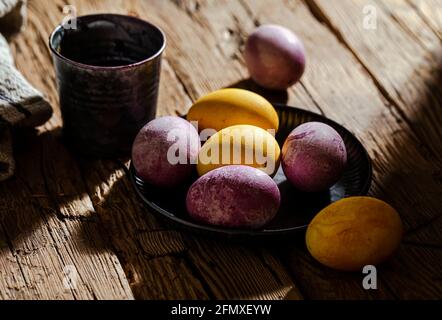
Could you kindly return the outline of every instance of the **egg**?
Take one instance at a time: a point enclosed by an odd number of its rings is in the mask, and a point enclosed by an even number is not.
[[[320,122],[309,122],[301,125],[296,128],[290,133],[283,146],[281,160],[283,170],[288,180],[299,190],[306,192],[317,192],[325,190],[334,185],[342,175],[345,169],[347,161],[347,154],[345,144],[338,132],[328,125]]]
[[[217,168],[228,165],[247,165],[261,170],[269,175],[274,175],[278,169],[280,156],[280,149],[278,144],[273,135],[261,128],[249,125],[239,125],[226,128],[211,136],[201,149],[198,156],[197,170],[199,175],[201,176]]]
[[[361,271],[365,265],[377,265],[383,262],[392,255],[399,245],[402,237],[403,231],[401,220],[399,215],[394,208],[382,201],[371,197],[350,197],[338,201],[323,209],[309,224],[306,235],[306,242],[308,250],[315,259],[326,266],[343,271]]]
[[[178,117],[167,116],[153,120],[143,127],[136,137],[132,149],[132,161],[137,175],[146,182],[161,187],[174,187],[186,181],[191,175],[194,170],[201,144],[197,130],[187,121]]]
[[[256,83],[267,89],[280,90],[285,90],[300,80],[304,72],[306,63],[305,50],[302,42],[291,30],[277,25],[263,25],[256,29],[248,38],[246,44],[244,57],[251,77]]]
[[[234,165],[216,169],[201,177],[191,186],[188,192],[186,200],[186,204],[189,215],[194,219],[201,222],[212,225],[234,228],[245,228],[256,229],[261,228],[271,221],[277,213],[280,205],[280,195],[279,190],[276,184],[268,175],[257,169],[248,166]]]
[[[235,125],[244,124],[253,125],[267,130],[268,129],[278,130],[279,122],[278,116],[272,104],[263,97],[250,91],[241,89],[230,88],[216,91],[200,98],[190,109],[187,116],[187,120],[196,122],[200,131],[207,129],[211,129],[218,131],[227,127]]]

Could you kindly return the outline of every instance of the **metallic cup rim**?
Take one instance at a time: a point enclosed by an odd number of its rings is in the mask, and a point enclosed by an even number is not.
[[[116,14],[92,14],[88,15],[84,15],[76,17],[76,19],[82,19],[87,18],[99,20],[102,19],[106,19],[106,17],[116,17],[124,19],[132,20],[138,23],[144,24],[146,27],[154,29],[161,35],[162,41],[162,45],[158,51],[154,54],[145,59],[129,64],[118,66],[101,66],[91,65],[72,60],[61,54],[54,46],[54,37],[64,28],[64,24],[59,24],[51,34],[49,38],[49,47],[53,54],[62,60],[66,61],[78,67],[83,68],[97,70],[118,70],[130,68],[145,64],[153,60],[162,55],[166,47],[167,42],[165,34],[162,29],[157,26],[142,19],[133,16]]]

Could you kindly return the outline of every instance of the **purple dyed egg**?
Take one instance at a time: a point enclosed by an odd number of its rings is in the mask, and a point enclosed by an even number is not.
[[[198,133],[194,126],[185,120],[178,117],[166,116],[154,120],[145,125],[138,134],[134,142],[132,150],[132,161],[137,174],[142,179],[146,182],[161,187],[175,187],[189,179],[196,163],[201,144]]]
[[[341,177],[345,169],[347,161],[347,154],[345,145],[341,137],[338,132],[328,125],[318,122],[309,122],[299,126],[291,132],[284,144],[282,151],[282,167],[287,178],[297,189],[307,192],[317,192],[325,190],[334,185]]]
[[[276,184],[268,175],[257,169],[248,166],[236,165],[219,168],[209,172],[197,180],[188,191],[186,204],[188,212],[194,219],[202,222],[208,224],[233,228],[244,228],[257,229],[262,227],[272,220],[275,216],[280,206],[280,193]]]
[[[254,81],[263,87],[276,90],[284,90],[296,83],[302,76],[304,72],[306,63],[305,50],[301,40],[290,30],[281,26],[275,25],[263,25],[250,35],[247,41],[245,51],[245,59],[250,75]]]

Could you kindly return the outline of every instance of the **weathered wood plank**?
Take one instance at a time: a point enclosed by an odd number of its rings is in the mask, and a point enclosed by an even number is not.
[[[168,1],[152,1],[149,6],[146,2],[139,2],[140,6],[138,13],[142,17],[159,24],[165,31],[168,36],[169,44],[167,51],[167,59],[173,67],[177,76],[193,100],[206,93],[235,83],[243,78],[244,70],[238,61],[225,58],[216,43],[217,39],[207,33],[206,27],[194,22],[195,17]],[[290,292],[291,297],[302,298],[298,290],[283,266],[275,260],[274,264],[264,264],[259,255],[269,255],[269,252],[251,252],[248,246],[230,245],[221,241],[207,241],[186,236],[186,243],[189,243],[189,258],[203,277],[215,298],[246,298],[269,299],[283,298]],[[182,105],[178,113],[185,113],[191,105]],[[249,268],[254,268],[254,272],[246,272]],[[180,28],[175,27],[179,22]]]
[[[2,223],[8,243],[23,275],[27,291],[23,298],[32,299],[131,299],[133,296],[117,258],[106,246],[105,241],[94,218],[94,208],[86,192],[77,168],[70,155],[55,137],[53,130],[61,125],[59,112],[57,109],[54,117],[42,129],[43,135],[25,134],[22,140],[16,140],[17,173],[15,178],[1,185],[1,193],[5,200],[2,204]],[[47,35],[58,20],[56,10],[44,12],[43,18],[37,18],[36,12],[45,10],[33,1],[30,5],[30,20],[26,31],[14,39],[13,46],[18,66],[33,84],[48,94],[52,103],[56,106],[55,83],[47,46]],[[71,288],[66,281],[70,279],[75,280]]]
[[[393,205],[408,207],[408,210],[413,207],[420,207],[421,215],[411,214],[405,216],[411,226],[415,226],[439,215],[437,200],[440,196],[440,184],[437,178],[437,174],[440,170],[438,153],[434,153],[440,148],[440,144],[428,142],[433,141],[437,141],[438,135],[439,127],[433,123],[434,119],[430,122],[426,122],[426,118],[431,118],[430,113],[434,113],[435,118],[440,113],[438,105],[439,97],[432,97],[436,107],[426,107],[418,108],[418,103],[427,102],[425,94],[420,101],[418,95],[412,97],[417,100],[409,103],[413,106],[408,107],[409,104],[403,104],[404,108],[409,108],[410,113],[399,112],[399,108],[393,108],[391,112],[396,118],[398,122],[405,122],[405,124],[398,124],[399,128],[394,131],[394,135],[390,135],[394,140],[395,145],[393,149],[400,151],[398,155],[391,154],[391,151],[380,153],[385,155],[390,164],[399,163],[391,169],[395,169],[385,172],[382,185],[383,191],[390,198],[397,201]],[[346,28],[345,35],[352,38],[360,47],[358,52],[352,51],[358,60],[361,60],[364,54],[368,57],[374,56],[375,47],[368,52],[366,46],[370,44],[370,40],[364,41],[358,40],[368,36],[372,41],[377,41],[377,47],[381,46],[380,40],[375,40],[379,37],[348,26]],[[409,68],[415,68],[412,63],[407,65],[404,61],[395,63],[394,55],[383,50],[385,56],[385,60],[390,59],[391,64],[387,65],[384,63],[379,62],[382,68],[377,68],[373,65],[374,72],[388,73],[385,69],[392,68],[390,71],[391,76],[396,78],[405,77],[400,70],[409,70]],[[420,122],[416,120],[416,123],[425,124],[425,130],[419,127],[419,131],[411,125],[409,119],[421,119],[416,114],[417,118],[412,118],[415,112],[424,109],[427,114]],[[359,2],[359,7],[353,11],[353,15],[349,14],[348,20],[344,17],[339,17],[339,21],[346,21],[345,24],[349,24],[350,16],[356,16],[353,21],[353,25],[357,25],[357,19],[362,17],[362,2]],[[438,96],[438,90],[432,90],[432,82],[425,84],[416,76],[417,85],[423,93],[432,91]],[[405,206],[409,201],[413,201],[407,196],[411,193],[417,192],[424,200]],[[317,11],[321,8],[314,2],[310,2],[310,8],[320,19],[324,19],[325,14]],[[420,141],[418,132],[425,132],[433,138],[424,140],[429,144]],[[395,100],[391,100],[391,96],[383,90],[381,85],[380,91],[387,96],[387,107],[391,107]],[[343,31],[340,33],[329,21],[328,25],[333,31],[337,32],[337,38],[343,41],[342,37]],[[345,15],[343,7],[337,6],[329,9],[327,12],[338,11]],[[380,75],[373,80],[378,87],[381,81],[387,81]],[[409,145],[415,145],[416,155],[407,154],[409,151]],[[387,37],[385,42],[389,45],[391,50],[398,50]],[[422,47],[415,43],[414,44],[417,53],[422,52]],[[405,95],[410,95],[411,91],[418,93],[414,87],[409,90],[400,88],[401,89],[409,92]],[[396,30],[399,38],[401,35],[402,29],[395,25]],[[400,189],[392,188],[393,184],[401,185]],[[385,14],[382,15],[382,10],[378,10],[380,17],[385,17]],[[428,219],[423,219],[419,222],[416,218],[420,218],[424,216]],[[351,12],[352,7],[350,4],[346,9]],[[398,170],[403,170],[405,174],[399,174]],[[357,37],[356,35],[351,36],[351,33],[359,33]],[[411,57],[411,53],[402,53]],[[376,141],[376,143],[381,143],[386,144],[382,141]],[[424,53],[422,59],[426,61]],[[381,20],[384,25],[387,21]],[[415,222],[409,221],[411,217]],[[352,2],[353,7],[357,2]],[[411,38],[407,42],[413,42]],[[374,74],[370,72],[372,79]],[[407,86],[413,85],[408,82]],[[359,24],[357,28],[362,28]],[[376,57],[380,61],[381,57]],[[419,59],[415,57],[415,62]],[[401,91],[394,90],[396,93]],[[431,147],[432,152],[428,151]]]
[[[425,56],[427,52],[429,56],[429,61],[430,76],[425,72],[420,72],[419,67],[416,69],[415,74],[411,78],[413,82],[417,82],[417,85],[422,85],[430,94],[426,93],[423,97],[416,97],[416,101],[421,108],[435,109],[435,113],[442,114],[442,94],[440,94],[439,86],[442,79],[442,44],[435,31],[431,29],[417,13],[422,1],[414,1],[406,2],[395,0],[385,2],[381,1],[377,1],[377,5],[383,9],[391,18],[389,24],[396,22],[410,38],[413,38],[426,50],[419,53]],[[442,235],[433,227],[434,230],[428,230],[434,225],[433,220],[442,218],[442,210],[440,214],[431,219],[412,235],[407,234],[406,240],[417,241],[424,243],[429,243],[442,242]],[[415,114],[412,107],[406,110],[406,115],[412,118],[416,116],[415,121],[422,130],[427,130],[431,124],[422,119],[420,114]],[[438,152],[435,158],[435,164],[439,164],[439,170],[433,173],[435,180],[441,182],[440,178],[442,158],[442,144],[435,143],[435,148]],[[426,144],[433,144],[435,141],[442,140],[442,135],[435,134],[434,138],[422,142]],[[439,1],[437,5],[434,1],[433,11],[442,10],[442,1]],[[397,51],[402,50],[398,46]]]
[[[325,271],[323,275],[324,281],[317,281],[319,272],[312,272],[310,265],[313,261],[304,250],[300,250],[296,249],[303,240],[299,239],[286,247],[291,248],[289,257],[293,257],[291,265],[291,269],[296,269],[297,272],[292,272],[295,276],[298,284],[301,286],[303,294],[310,298],[341,298],[350,296],[355,298],[384,297],[389,297],[388,293],[382,291],[371,294],[361,288],[361,276],[348,279],[336,276],[334,280],[330,275],[333,273]],[[231,41],[236,42],[237,46],[237,51],[241,51],[244,39],[238,40],[235,35],[240,35],[244,37],[252,31],[255,26],[255,22],[260,22],[258,16],[250,16],[251,10],[247,7],[243,8],[235,6],[233,1],[217,1],[216,4],[206,1],[199,1],[198,11],[193,15],[197,20],[219,43],[222,43],[233,51]],[[319,107],[315,101],[311,99],[311,95],[305,91],[304,84],[299,84],[289,91],[289,102],[302,107],[306,107],[314,111],[321,112]],[[243,77],[247,77],[247,73],[244,67],[242,59],[240,54],[233,55],[229,54],[225,54],[225,59],[238,60],[241,64],[241,68]],[[231,34],[233,30],[233,34],[230,41],[225,39],[225,34]],[[346,289],[336,291],[336,287],[341,287]],[[250,5],[257,5],[255,1]],[[270,5],[277,6],[276,2]],[[264,2],[259,5],[264,6]],[[268,14],[267,10],[264,14]],[[241,20],[241,24],[237,23]],[[274,247],[270,250],[274,251]],[[328,283],[328,287],[324,285]]]
[[[3,231],[3,226],[1,226],[0,231],[0,299],[4,300],[25,299],[31,295],[27,288],[24,276],[20,265],[10,249],[6,235]],[[5,205],[0,205],[3,209]]]
[[[125,270],[136,298],[141,299],[207,299],[208,296],[198,277],[194,275],[185,258],[188,249],[184,242],[180,233],[166,230],[147,212],[141,206],[138,200],[133,194],[133,190],[121,166],[110,161],[89,161],[83,163],[81,167],[86,180],[87,185],[104,230],[109,234],[109,239]]]
[[[442,4],[440,0],[406,0],[416,11],[420,16],[436,34],[438,34],[439,38],[442,39]]]
[[[370,6],[375,9],[373,17],[375,23],[371,26],[363,23],[367,16],[364,10],[367,6],[367,2],[363,0],[353,1],[334,1],[308,0],[311,10],[328,25],[342,42],[346,44],[372,75],[379,88],[415,133],[435,154],[435,160],[442,160],[442,144],[431,143],[434,139],[442,137],[442,130],[438,124],[442,121],[442,94],[438,87],[440,80],[442,57],[442,44],[425,25],[418,16],[410,16],[415,11],[404,2],[392,1],[387,2],[377,1],[371,2]],[[425,32],[427,36],[419,38],[425,43],[424,48],[416,39],[417,35]]]
[[[353,38],[359,49],[342,36],[334,37],[342,27],[327,15],[340,9],[328,8],[325,15],[321,9],[325,2],[307,1],[308,7],[299,1],[159,1],[88,1],[72,1],[80,14],[102,11],[137,15],[160,25],[167,33],[169,46],[166,51],[158,114],[184,114],[194,99],[208,92],[225,86],[242,86],[259,91],[274,101],[284,101],[319,112],[343,123],[364,141],[375,162],[375,180],[372,193],[394,204],[403,216],[410,234],[396,258],[381,268],[380,290],[371,292],[361,289],[362,275],[339,273],[320,266],[306,252],[301,239],[282,245],[277,256],[275,247],[261,248],[205,239],[173,230],[156,220],[140,205],[121,167],[111,161],[87,161],[74,159],[60,143],[54,130],[61,125],[58,107],[50,122],[40,129],[45,134],[27,138],[33,150],[24,150],[18,155],[20,175],[0,187],[3,236],[0,229],[0,266],[4,266],[8,280],[0,281],[0,298],[131,298],[129,284],[136,298],[264,298],[273,299],[306,297],[317,298],[392,298],[391,290],[397,298],[441,297],[439,275],[435,273],[441,267],[439,228],[440,170],[440,146],[428,143],[441,132],[437,124],[440,113],[433,109],[419,112],[429,102],[421,103],[419,96],[434,86],[425,101],[434,101],[440,107],[440,98],[437,94],[437,77],[428,73],[439,57],[435,34],[441,35],[433,13],[420,10],[401,12],[394,10],[396,2],[378,5],[382,22],[392,30],[388,49],[409,40],[405,54],[399,53],[399,63],[415,77],[423,81],[416,89],[408,79],[396,75],[391,63],[383,66],[393,75],[387,75],[375,65],[380,58],[373,53],[375,47],[385,45],[374,38],[368,41],[368,50]],[[308,71],[302,82],[284,95],[262,91],[248,81],[241,54],[245,37],[258,23],[277,22],[293,29],[306,41],[309,61]],[[13,41],[18,66],[34,84],[48,94],[53,105],[57,106],[54,78],[46,42],[50,31],[61,18],[61,9],[68,1],[57,0],[48,6],[32,0],[29,30]],[[77,290],[64,290],[62,269],[67,265],[74,265],[80,276]],[[422,73],[413,74],[413,64],[423,65]],[[319,19],[325,19],[333,33],[315,19],[311,12]],[[418,58],[407,54],[409,48],[416,50]],[[421,122],[428,123],[428,131],[418,127]],[[360,21],[347,20],[355,27]],[[418,228],[433,220],[426,228]],[[423,261],[434,262],[423,266]]]
[[[273,264],[274,270],[263,264],[257,256],[249,252],[247,258],[242,257],[244,249],[233,247],[225,249],[222,243],[210,245],[203,240],[194,244],[190,237],[186,237],[186,244],[181,243],[181,234],[166,230],[151,216],[147,215],[143,209],[139,207],[139,202],[127,181],[121,179],[116,183],[107,183],[108,178],[123,174],[108,163],[94,164],[89,163],[82,166],[83,175],[87,182],[96,209],[112,237],[113,246],[118,254],[130,279],[135,296],[139,298],[204,298],[206,294],[198,279],[205,281],[204,286],[210,295],[215,298],[237,297],[282,298],[285,292],[291,291],[291,297],[296,296],[296,289],[281,265]],[[181,76],[172,65],[171,58],[179,55],[166,53],[159,105],[159,114],[174,113],[184,113],[191,103],[187,93],[193,94]],[[112,1],[91,1],[87,2],[74,2],[80,15],[112,6],[112,12],[137,14],[141,16],[146,12],[156,18],[164,13],[159,2],[152,6],[143,7],[145,3],[134,1],[116,3]],[[165,29],[168,33],[180,30],[191,34],[192,20],[172,5],[176,14],[160,22],[161,27],[166,21],[170,27]],[[195,263],[209,255],[213,261],[217,261],[222,250],[227,251],[229,257],[235,257],[236,260],[228,260],[219,266],[217,275],[214,279]],[[181,53],[185,50],[181,47],[188,42],[184,34],[177,34],[178,41],[171,40],[168,36],[170,47],[175,43],[181,45],[174,50]],[[245,274],[239,271],[247,264],[256,265],[257,274]],[[180,16],[186,16],[186,28],[171,27],[178,22],[177,18],[181,20]],[[112,205],[119,202],[124,203],[125,210]],[[200,91],[191,98],[196,98],[203,92],[198,84],[196,87]],[[151,242],[162,242],[163,246],[153,246]],[[196,277],[187,270],[188,266],[192,268]],[[273,277],[274,272],[285,282]],[[194,70],[203,73],[204,69],[200,67]],[[126,230],[121,237],[119,228]],[[231,270],[238,270],[237,274],[232,275]],[[224,290],[217,290],[217,286],[222,286]],[[158,273],[161,277],[153,277]],[[216,87],[211,83],[211,89]],[[226,277],[232,279],[227,282]],[[132,243],[134,237],[136,242]]]
[[[267,90],[255,84],[249,77],[242,54],[248,34],[254,30],[257,22],[252,19],[244,7],[240,6],[238,2],[232,1],[222,1],[217,3],[203,0],[175,1],[175,3],[188,14],[190,18],[197,22],[204,32],[211,34],[205,36],[212,38],[212,50],[216,49],[222,56],[217,63],[232,65],[235,70],[237,70],[237,74],[232,76],[232,80],[223,86],[230,87],[242,88],[254,91],[264,96],[272,102],[292,104],[296,102],[298,106],[315,112],[322,113],[318,106],[311,98],[302,85],[290,88],[288,92]],[[213,76],[212,72],[206,75],[206,78]],[[184,82],[189,85],[189,80]]]
[[[436,31],[429,26],[419,13],[419,2],[423,3],[426,1],[411,1],[411,2],[400,0],[392,0],[388,1],[379,1],[375,2],[376,6],[380,6],[391,19],[390,22],[394,22],[408,34],[413,38],[415,43],[419,44],[427,51],[431,53],[441,46],[440,39]],[[439,5],[442,10],[442,2],[439,1]],[[435,11],[439,10],[436,6]]]
[[[51,160],[49,152],[43,153],[44,147],[50,146],[52,138],[47,135],[26,134],[18,143],[23,146],[25,142],[30,144],[27,148],[21,147],[16,150],[17,165],[20,169],[13,180],[1,185],[2,194],[6,195],[6,207],[2,209],[2,221],[5,232],[24,275],[30,294],[27,298],[36,299],[130,299],[132,294],[123,271],[114,254],[108,251],[96,221],[62,215],[68,207],[54,194],[49,193],[48,182],[44,174],[44,165],[53,161],[65,160],[59,152]],[[89,207],[87,203],[77,203],[76,211],[87,212]],[[51,145],[53,151],[60,151],[55,143]],[[86,192],[77,189],[78,195]],[[67,281],[72,279],[72,287]]]
[[[102,244],[100,249],[104,251],[116,250],[119,257],[125,265],[129,280],[136,296],[144,298],[204,298],[204,294],[200,292],[194,293],[199,287],[186,279],[189,274],[181,264],[177,264],[172,258],[165,258],[161,264],[155,261],[149,262],[153,257],[142,258],[144,254],[137,243],[137,229],[133,228],[129,231],[130,237],[126,234],[128,241],[120,239],[111,242],[111,246]],[[92,170],[93,174],[87,181],[87,190],[84,186],[82,172],[78,171],[77,162],[60,144],[43,143],[49,155],[56,155],[64,161],[56,161],[45,156],[44,163],[46,182],[51,195],[55,195],[55,201],[60,207],[58,213],[59,217],[66,220],[68,224],[76,224],[77,229],[80,220],[101,217],[102,210],[95,200],[104,201],[104,198],[96,197],[91,201],[87,192],[89,190],[94,197],[96,187],[99,191],[98,195],[102,195],[100,187],[106,188],[107,178],[113,179],[115,175],[114,171],[102,172],[102,176],[97,176],[103,181],[95,181],[96,171]],[[62,14],[60,10],[65,2],[55,3],[57,10],[52,10],[53,21],[45,25],[38,25],[40,32],[41,38],[46,38],[55,25],[61,21]],[[89,246],[97,244],[91,243],[100,230],[92,230],[89,223],[80,228],[79,233],[84,239],[83,251],[90,251]],[[44,47],[36,50],[33,54],[41,60],[41,64],[50,68],[51,64],[49,53],[44,42]],[[39,79],[46,90],[53,100],[57,101],[53,76],[48,86],[45,80]],[[47,14],[42,7],[34,8],[34,21],[48,21],[42,18]],[[183,292],[177,285],[179,278],[183,279],[186,284],[192,283],[189,290]],[[58,111],[52,122],[56,127],[61,125]],[[126,209],[121,208],[118,213],[123,214],[116,217],[125,221]],[[97,278],[93,283],[88,283],[89,287],[102,286]],[[127,249],[131,253],[129,259],[120,253]],[[163,269],[172,271],[159,278],[155,275],[161,274]],[[91,265],[103,265],[111,270],[111,266],[107,266],[103,263],[91,263]],[[95,225],[99,224],[102,232],[101,221],[97,220]],[[110,210],[111,213],[117,214],[116,210]],[[182,283],[181,288],[187,288]],[[94,205],[98,205],[96,212]],[[52,129],[47,127],[42,130]],[[137,281],[140,276],[142,281]],[[123,278],[123,283],[128,282]],[[47,71],[53,74],[52,70]]]
[[[249,1],[249,7],[261,21],[266,22],[278,19],[293,29],[305,39],[310,61],[306,75],[302,81],[306,88],[328,116],[338,120],[354,131],[367,147],[374,160],[375,172],[375,182],[372,190],[372,194],[388,201],[398,208],[407,226],[413,228],[439,215],[441,192],[440,183],[434,179],[434,172],[438,171],[437,161],[430,156],[410,126],[402,118],[396,109],[389,108],[390,102],[373,82],[372,77],[359,64],[359,59],[341,45],[339,36],[334,38],[326,27],[313,19],[307,8],[300,1],[289,1],[286,9],[267,1],[260,6],[257,1]],[[420,287],[416,282],[409,287],[405,287],[405,280],[392,272],[383,271],[387,291],[394,287],[394,294],[398,297],[404,297],[414,290],[414,296],[429,297],[434,293],[425,289],[437,283],[438,271],[437,267],[422,268],[424,259],[418,260],[414,258],[407,271],[414,272],[421,281]],[[350,19],[358,19],[356,12],[361,16],[362,10],[342,14],[349,15],[336,20],[349,25],[345,35],[353,31],[361,21],[353,20],[350,27]],[[325,1],[329,7],[327,12],[341,8],[342,12],[351,8],[351,4],[344,7],[343,2],[333,1],[334,6]],[[440,257],[438,253],[427,249],[424,253],[435,261],[439,261]],[[406,251],[402,250],[398,256],[391,263],[401,258],[406,259]],[[310,3],[309,8],[323,21]],[[361,33],[358,38],[364,38]]]
[[[373,30],[365,30],[362,25],[357,26],[358,13],[362,11],[365,3],[361,1],[354,1],[350,3],[342,2],[332,8],[327,1],[309,1],[313,11],[323,18],[329,26],[363,64],[374,78],[376,83],[403,119],[431,152],[425,154],[428,160],[432,162],[431,173],[434,183],[426,183],[426,188],[410,199],[406,199],[409,193],[414,193],[416,184],[424,183],[419,175],[408,176],[402,183],[397,183],[405,194],[397,207],[414,207],[415,212],[431,212],[427,221],[422,221],[422,232],[413,232],[414,241],[420,241],[424,243],[442,242],[441,232],[427,230],[432,221],[441,217],[440,202],[442,189],[440,176],[442,159],[442,132],[438,124],[442,116],[442,93],[439,87],[442,77],[442,43],[430,27],[417,15],[413,5],[400,1],[378,1],[370,3],[376,10],[377,28]],[[434,11],[439,11],[442,4],[439,0],[438,5],[434,2]],[[408,141],[404,141],[398,146],[403,149],[408,147]],[[418,168],[424,164],[413,163],[410,168]],[[401,179],[397,175],[393,180]],[[411,229],[415,231],[419,225]],[[350,24],[356,27],[350,29]],[[402,190],[393,190],[397,193]]]

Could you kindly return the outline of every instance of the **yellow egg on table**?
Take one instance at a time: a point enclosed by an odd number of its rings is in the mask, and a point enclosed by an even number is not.
[[[250,91],[239,89],[230,88],[216,91],[209,94],[199,99],[190,109],[187,116],[187,121],[196,121],[200,131],[206,129],[213,129],[217,131],[230,126],[244,124],[253,125],[267,130],[269,129],[278,130],[279,122],[278,116],[273,106],[263,97]]]
[[[343,271],[361,271],[365,265],[377,265],[388,259],[399,246],[403,232],[401,220],[396,210],[383,201],[369,197],[350,197],[338,201],[323,209],[312,221],[308,227],[306,235],[306,242],[308,250],[315,259],[326,266]]]
[[[201,176],[217,168],[229,165],[247,165],[261,170],[270,175],[274,175],[278,169],[280,156],[280,147],[272,134],[261,128],[249,125],[238,125],[225,128],[215,134],[209,138],[200,151],[198,157],[197,169],[200,176]]]

